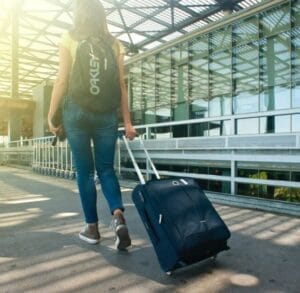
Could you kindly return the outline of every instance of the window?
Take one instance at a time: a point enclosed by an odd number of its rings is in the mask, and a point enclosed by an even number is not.
[[[259,96],[257,90],[252,90],[254,91],[251,91],[236,93],[233,98],[233,110],[235,114],[258,112],[258,104]]]
[[[231,49],[232,35],[231,30],[231,26],[227,26],[227,27],[214,31],[210,34],[210,39],[211,47],[212,51],[215,51],[227,49]]]
[[[292,106],[293,108],[300,107],[300,28],[296,27],[298,28],[293,29],[292,32]]]
[[[222,51],[217,53],[211,54],[211,57],[209,67],[211,75],[210,76],[210,95],[213,96],[223,95],[229,93],[231,93],[232,88],[231,85],[231,55],[230,51]]]
[[[234,45],[237,45],[243,43],[247,43],[258,39],[258,20],[257,16],[255,16],[250,18],[239,21],[238,22],[233,24],[233,41]]]
[[[291,91],[288,83],[287,85],[282,85],[270,86],[263,89],[260,94],[260,110],[263,111],[274,110],[285,109],[290,107],[291,95]]]
[[[258,43],[244,45],[234,48],[233,53],[233,90],[234,94],[233,101],[233,111],[237,114],[244,113],[257,112],[259,109],[258,105],[259,97],[258,91],[259,85],[259,57],[258,59],[259,54]]]
[[[156,116],[157,122],[165,122],[171,120],[171,54],[169,50],[166,50],[157,55],[156,60]]]
[[[250,118],[246,119],[238,119],[237,122],[237,134],[258,134],[259,132],[259,119],[257,118]]]
[[[300,83],[299,83],[292,85],[292,107],[295,108],[300,107]]]
[[[260,84],[262,89],[261,96],[261,111],[281,109],[289,108],[291,104],[290,91],[290,76],[291,72],[290,70],[291,66],[290,43],[290,33],[283,33],[276,36],[261,40],[260,53]]]
[[[227,115],[230,115],[232,111],[231,110],[232,105],[231,100],[232,100],[230,94],[226,95],[224,95],[213,97],[209,102],[209,116],[211,117]]]
[[[295,27],[291,32],[291,42],[292,56],[291,54],[292,62],[292,80],[293,82],[297,82],[300,81],[300,27]]]
[[[202,118],[208,116],[208,84],[209,86],[208,77],[209,77],[208,70],[208,38],[209,37],[205,36],[191,41],[190,46],[190,50],[191,54],[189,66],[190,97],[190,118]]]
[[[131,67],[130,66],[129,75],[129,80],[128,87],[130,103],[130,108],[132,112],[132,119],[134,124],[143,124],[143,107],[144,109],[142,94],[142,77],[141,62],[138,62]]]
[[[276,7],[267,11],[261,13],[260,18],[260,22],[262,29],[261,34],[262,32],[263,36],[267,36],[290,29],[290,12],[289,5],[285,5],[281,7]]]
[[[300,1],[298,0],[293,0],[292,3],[292,21],[295,27],[296,26],[300,26]]]
[[[232,90],[231,81],[231,55],[229,51],[222,51],[211,55],[210,66],[210,90],[209,113],[209,117],[228,115],[232,114],[232,109],[231,88]]]
[[[189,93],[188,84],[188,66],[189,65],[185,64],[177,67],[178,72],[177,87],[176,93],[177,98],[176,102],[173,107],[173,120],[177,121],[181,120],[185,120],[189,119],[189,106],[188,102],[189,98],[188,93]]]
[[[274,116],[262,117],[260,119],[260,133],[279,133],[290,132],[291,130],[291,116],[289,115],[282,115],[278,116]]]
[[[220,121],[216,121],[208,122],[209,128],[209,136],[217,136],[226,135],[230,135],[230,120],[222,120]]]
[[[192,119],[203,118],[208,116],[208,98],[198,98],[200,99],[193,100],[190,105],[190,118]]]
[[[208,136],[208,122],[203,122],[199,123],[195,123],[190,125],[190,136]]]
[[[142,91],[143,99],[145,103],[145,122],[146,124],[150,123],[154,123],[156,122],[155,111],[155,60],[154,56],[152,56],[147,59],[143,60],[142,65]]]
[[[289,115],[283,115],[279,116],[275,116],[275,133],[291,132],[291,116]]]
[[[293,114],[292,117],[292,132],[300,132],[300,114]]]

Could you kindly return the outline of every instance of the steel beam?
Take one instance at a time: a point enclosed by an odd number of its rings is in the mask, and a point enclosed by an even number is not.
[[[12,58],[11,59],[11,98],[18,98],[19,96],[19,17],[20,1],[18,0],[13,0],[12,6],[11,17],[11,30],[12,34],[11,53]]]

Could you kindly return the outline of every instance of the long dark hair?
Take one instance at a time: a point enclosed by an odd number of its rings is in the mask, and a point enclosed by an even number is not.
[[[116,39],[110,34],[108,30],[105,10],[103,6],[99,0],[76,0],[74,10],[74,27],[70,31],[71,36],[76,40],[81,40],[85,39],[89,37],[99,37],[112,44]]]

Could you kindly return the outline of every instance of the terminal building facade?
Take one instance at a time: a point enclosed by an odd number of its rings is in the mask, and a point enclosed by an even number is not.
[[[133,56],[126,61],[126,73],[130,108],[133,122],[162,177],[187,176],[197,180],[211,199],[217,202],[299,215],[300,207],[300,0],[277,0],[273,1],[261,1],[258,5],[230,14],[217,21],[213,21],[199,29],[146,52]],[[22,103],[9,103],[6,108],[10,111],[1,110],[2,116],[10,119],[13,127],[21,114],[32,119],[32,130],[25,133],[33,139],[10,142],[0,149],[0,163],[31,165],[34,171],[47,175],[54,175],[72,179],[76,174],[68,142],[59,143],[53,148],[51,135],[47,130],[47,112],[53,83],[45,81],[33,90],[33,99]],[[124,145],[119,142],[116,161],[121,177],[138,180]],[[147,179],[153,176],[138,139],[129,143]],[[5,136],[7,126],[0,125],[0,131]],[[12,133],[11,137],[17,137],[17,133]]]
[[[198,179],[206,190],[228,194],[232,193],[249,196],[284,201],[300,202],[300,177],[299,144],[300,122],[300,1],[269,1],[224,18],[201,29],[155,49],[131,58],[127,61],[128,89],[134,125],[140,125],[140,133],[157,144],[151,150],[151,143],[148,144],[159,170],[166,176],[188,173]],[[170,141],[174,140],[185,147],[174,150]],[[130,171],[130,162],[124,158],[124,163]]]

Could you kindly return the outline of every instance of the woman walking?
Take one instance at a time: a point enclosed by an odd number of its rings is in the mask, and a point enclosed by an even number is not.
[[[77,174],[77,181],[86,224],[84,228],[79,234],[79,238],[91,244],[99,243],[100,235],[98,228],[97,201],[97,193],[94,178],[95,169],[100,180],[102,191],[106,199],[112,215],[116,239],[115,245],[117,249],[122,250],[131,245],[131,241],[123,214],[124,210],[119,183],[114,170],[114,155],[118,124],[117,110],[119,106],[123,119],[126,137],[132,140],[137,133],[131,123],[128,105],[127,91],[124,79],[124,67],[123,63],[124,51],[121,43],[110,34],[107,28],[106,18],[104,9],[99,0],[77,0],[74,9],[74,27],[62,36],[59,45],[59,68],[52,94],[48,116],[49,130],[58,136],[62,129],[61,125],[57,127],[53,124],[53,118],[64,98],[63,126],[74,157]],[[81,43],[92,38],[98,40],[110,48],[116,61],[117,67],[118,86],[120,87],[120,99],[111,102],[113,106],[105,105],[102,112],[92,111],[95,106],[89,102],[89,109],[78,102],[86,97],[75,97],[78,91],[70,91],[70,86],[78,52]],[[97,82],[99,73],[91,71],[92,81],[91,90],[98,92]],[[107,98],[105,103],[110,103],[111,98]],[[96,63],[91,62],[95,68],[98,68]],[[107,66],[107,58],[105,58],[105,70]]]

